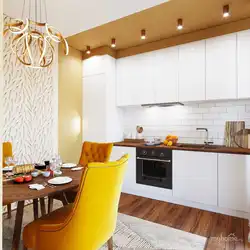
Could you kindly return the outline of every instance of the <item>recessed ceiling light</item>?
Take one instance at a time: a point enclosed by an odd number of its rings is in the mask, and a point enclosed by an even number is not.
[[[146,31],[147,30],[143,29],[141,31],[141,39],[144,40],[146,39]]]
[[[177,20],[177,30],[182,30],[183,28],[183,20],[181,18]]]
[[[87,46],[86,54],[87,52],[87,54],[91,54],[90,46]]]
[[[116,39],[114,38],[112,38],[111,43],[111,47],[114,48],[116,47]]]
[[[223,8],[223,17],[226,18],[230,16],[230,9],[229,5],[224,5]]]

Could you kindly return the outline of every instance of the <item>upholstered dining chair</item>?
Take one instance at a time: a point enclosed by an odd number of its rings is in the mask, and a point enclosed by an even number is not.
[[[83,173],[78,193],[75,202],[59,209],[46,216],[32,222],[25,227],[23,233],[23,239],[24,249],[43,250],[97,250],[106,242],[108,242],[108,248],[111,250],[113,245],[112,236],[116,226],[118,207],[123,179],[128,160],[128,155],[124,155],[122,158],[115,162],[103,163],[90,163]]]
[[[84,167],[88,166],[89,163],[95,162],[99,162],[104,163],[109,161],[113,146],[113,144],[111,143],[103,143],[89,142],[87,141],[83,143],[81,155],[79,161],[79,165],[83,166]],[[62,193],[62,194],[49,197],[48,202],[48,213],[51,212],[53,205],[53,199],[59,200],[64,204],[62,205],[67,205],[68,203],[72,203],[77,195],[78,189],[76,189],[70,191],[66,193]]]
[[[5,163],[5,159],[8,157],[13,157],[12,144],[11,142],[4,142],[2,145],[2,166],[5,167],[8,165]],[[8,218],[11,218],[11,204],[8,204],[7,207],[8,214]]]

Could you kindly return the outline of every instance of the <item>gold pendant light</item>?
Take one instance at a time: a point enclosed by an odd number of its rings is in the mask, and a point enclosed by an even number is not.
[[[14,19],[9,23],[5,25],[4,34],[5,36],[10,33],[13,35],[11,46],[13,52],[16,56],[19,61],[26,66],[34,68],[45,68],[51,65],[53,61],[55,51],[53,43],[63,43],[65,50],[65,55],[68,55],[69,51],[69,47],[66,40],[61,33],[47,23],[47,17],[46,0],[29,0],[29,18],[23,19],[26,4],[26,0],[24,0],[23,5],[22,15],[22,19]],[[35,9],[34,13],[35,17],[35,20],[32,20],[31,13],[31,1],[35,2]],[[45,18],[45,22],[42,21],[42,3],[43,3]]]

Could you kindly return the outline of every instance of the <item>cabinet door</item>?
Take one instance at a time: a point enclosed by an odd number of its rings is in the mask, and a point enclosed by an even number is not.
[[[173,195],[178,198],[185,200],[202,203],[209,205],[217,205],[217,154],[213,153],[194,152],[186,151],[177,151],[177,150],[173,152]]]
[[[136,148],[132,147],[120,147],[114,146],[112,152],[111,157],[111,161],[115,161],[119,159],[122,156],[127,153],[129,154],[129,157],[127,169],[124,178],[122,191],[125,193],[134,194],[136,191]]]
[[[206,100],[225,99],[230,99],[237,98],[237,90],[236,67],[236,33],[209,39],[206,40]]]
[[[192,101],[196,101],[205,100],[205,44],[205,40],[200,41],[181,45],[179,48],[179,102]]]
[[[153,82],[155,97],[155,103],[175,102],[178,101],[178,47],[174,47],[151,52],[151,56],[153,61]]]
[[[106,90],[106,79],[105,74],[96,75],[88,76],[83,78],[83,140],[101,142],[106,142],[106,95],[104,94]]]
[[[250,156],[248,155],[219,154],[218,159],[218,176],[219,180],[218,182],[219,190],[218,195],[219,193],[219,206],[221,207],[248,212],[250,211]]]
[[[238,59],[238,63],[237,67],[238,71],[238,98],[249,98],[250,96],[250,30],[246,30],[248,31],[242,31],[237,34],[237,38],[238,46],[237,45],[238,51],[237,57]]]
[[[149,53],[146,53],[138,55],[120,59],[117,60],[117,102],[118,106],[137,105],[152,103],[154,102],[154,98],[152,76],[152,59],[149,55]]]

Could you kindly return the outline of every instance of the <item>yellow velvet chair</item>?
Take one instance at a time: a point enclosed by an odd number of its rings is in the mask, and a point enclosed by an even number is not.
[[[4,142],[2,145],[2,166],[5,167],[8,165],[5,162],[6,157],[13,157],[12,144],[11,142]],[[11,218],[11,204],[8,204],[7,206],[8,214],[8,218]]]
[[[104,163],[109,161],[113,146],[113,144],[111,143],[103,143],[87,142],[87,141],[83,143],[81,155],[79,161],[79,165],[80,165],[84,167],[88,166],[89,163],[95,162],[99,162]],[[53,199],[59,200],[64,204],[62,205],[67,205],[68,203],[72,203],[77,195],[78,189],[75,189],[63,194],[57,195],[50,197],[49,196],[48,207],[48,213],[51,212],[53,205]]]
[[[97,250],[106,242],[108,242],[109,249],[112,249],[112,238],[116,225],[119,201],[123,179],[128,159],[128,155],[124,155],[121,159],[115,162],[103,163],[90,163],[84,171],[78,193],[75,202],[57,210],[48,215],[37,220],[29,224],[24,228],[23,235],[23,239],[24,249],[43,250]]]

